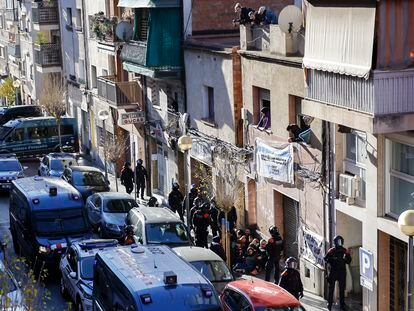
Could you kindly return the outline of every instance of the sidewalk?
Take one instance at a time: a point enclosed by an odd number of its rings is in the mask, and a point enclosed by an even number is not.
[[[318,296],[309,292],[305,292],[304,296],[301,300],[303,307],[308,311],[314,311],[327,310],[326,306],[326,302],[323,297]],[[99,168],[103,171],[104,169],[94,163],[90,157],[86,156],[79,157],[79,164],[82,165],[94,166]],[[346,301],[349,310],[355,311],[362,310],[362,307],[360,303],[356,302],[351,299],[347,298]],[[116,186],[115,175],[108,173],[108,178],[110,185],[111,191],[116,192]],[[126,193],[125,188],[120,182],[118,177],[118,193]],[[166,200],[165,198],[155,194],[152,194],[156,197],[165,204]],[[256,277],[264,279],[264,274],[262,273],[256,276]],[[340,310],[338,306],[334,306],[333,310]],[[144,203],[141,199],[137,198],[139,203]],[[211,234],[209,234],[209,239],[211,242]],[[134,197],[134,191],[131,195]],[[148,199],[148,197],[145,198]]]

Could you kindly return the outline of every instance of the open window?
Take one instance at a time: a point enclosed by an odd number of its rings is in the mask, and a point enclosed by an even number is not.
[[[258,129],[266,130],[271,128],[271,101],[270,90],[258,87],[253,86],[253,122],[257,125]]]

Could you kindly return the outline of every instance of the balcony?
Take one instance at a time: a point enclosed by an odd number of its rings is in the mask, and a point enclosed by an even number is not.
[[[13,57],[16,58],[20,58],[21,56],[20,44],[9,43],[8,46],[8,55]]]
[[[59,23],[59,13],[58,9],[57,2],[51,1],[45,1],[43,2],[39,2],[33,3],[32,12],[32,20],[34,24],[41,25],[55,25]]]
[[[372,71],[368,80],[361,78],[315,70],[309,70],[308,78],[307,99],[330,104],[338,107],[368,114],[375,117],[396,114],[414,113],[414,70],[378,71],[376,70]]]
[[[133,105],[138,105],[142,110],[142,93],[140,88],[137,82],[133,81],[121,82],[116,82],[116,76],[102,76],[97,79],[97,86],[98,96],[107,101],[109,105],[115,108],[119,108],[124,106]]]
[[[35,64],[41,67],[52,67],[61,66],[61,52],[60,43],[48,43],[44,44],[35,44],[35,54],[34,56]]]
[[[123,61],[124,69],[128,71],[133,72],[147,76],[152,78],[167,79],[179,79],[181,75],[182,67],[180,66],[169,65],[168,61],[163,64],[160,63],[156,64],[150,61],[151,55],[147,54],[148,48],[147,42],[139,41],[133,41],[124,45],[121,54],[121,58]]]
[[[6,22],[7,21],[18,21],[18,15],[17,8],[6,8],[5,10],[5,14],[4,14]]]
[[[88,16],[89,24],[89,37],[98,40],[98,51],[104,53],[115,55],[116,53],[116,48],[120,40],[116,37],[115,30],[118,23],[118,17],[114,16],[108,17],[104,15],[103,16],[102,12],[93,15]]]

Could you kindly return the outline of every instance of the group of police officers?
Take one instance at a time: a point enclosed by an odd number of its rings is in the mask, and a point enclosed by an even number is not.
[[[226,261],[225,253],[220,244],[220,226],[219,224],[224,216],[218,209],[214,198],[207,202],[199,196],[196,185],[192,185],[189,195],[190,217],[190,228],[194,230],[196,246],[208,248],[208,236],[210,227],[214,238],[212,244]],[[285,270],[280,274],[280,261],[282,257],[284,246],[284,241],[276,225],[269,228],[270,237],[267,242],[266,250],[267,256],[267,260],[265,266],[265,280],[270,282],[272,271],[274,271],[274,282],[285,289],[298,299],[303,298],[303,286],[299,272],[297,268],[297,259],[293,257],[287,258],[285,262]],[[326,266],[326,275],[328,286],[328,300],[327,304],[328,310],[332,310],[333,300],[333,295],[337,281],[339,284],[339,294],[340,310],[346,310],[345,300],[344,296],[346,279],[346,265],[351,263],[351,256],[349,250],[344,247],[344,241],[343,237],[338,235],[333,240],[334,246],[328,250],[324,259]],[[172,211],[177,213],[184,222],[184,204],[185,198],[179,189],[179,184],[175,182],[168,197],[168,202]],[[149,206],[158,206],[157,198],[151,197],[148,203]],[[234,229],[236,216],[229,215],[230,223],[230,227]]]

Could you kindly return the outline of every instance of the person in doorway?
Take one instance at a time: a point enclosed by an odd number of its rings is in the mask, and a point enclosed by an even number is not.
[[[136,184],[138,197],[140,192],[141,192],[141,199],[144,199],[145,183],[147,176],[147,172],[144,166],[142,165],[143,163],[142,159],[138,159],[137,164],[135,171],[136,177]]]
[[[268,107],[263,107],[261,110],[260,114],[261,116],[258,124],[257,127],[260,130],[265,130],[269,129],[271,123],[270,120],[270,111]]]
[[[196,211],[193,216],[193,225],[195,229],[196,246],[207,248],[208,248],[208,228],[211,224],[211,220],[209,212],[209,204],[207,203],[203,203],[205,204],[202,204],[201,208]]]
[[[219,256],[225,261],[227,260],[227,257],[224,249],[222,245],[221,244],[221,240],[220,236],[214,236],[212,240],[212,242],[210,246],[210,250],[217,254]]]
[[[343,247],[344,243],[344,239],[341,235],[334,236],[334,247],[330,248],[324,258],[326,267],[327,275],[328,287],[329,285],[328,294],[328,302],[327,304],[328,310],[332,310],[333,296],[336,280],[339,284],[339,288],[340,308],[342,310],[346,310],[345,299],[346,273],[346,265],[351,263],[352,258],[351,257],[349,250]]]
[[[284,247],[284,242],[281,236],[277,227],[272,225],[269,230],[271,237],[268,241],[266,246],[267,260],[265,267],[265,280],[270,282],[270,276],[273,269],[274,269],[274,281],[277,285],[279,281],[280,269],[279,264],[280,260]]]
[[[169,195],[168,197],[168,201],[170,208],[174,213],[178,212],[179,216],[182,221],[184,221],[183,214],[183,201],[184,197],[182,193],[180,192],[179,188],[179,184],[175,181],[172,186],[172,190]]]
[[[216,202],[214,196],[210,201],[210,206],[209,213],[212,221],[211,226],[212,233],[213,237],[218,235],[220,230],[219,225],[219,221],[218,219],[219,213]]]
[[[300,275],[299,271],[297,269],[297,260],[293,257],[289,257],[285,262],[285,269],[282,273],[280,278],[279,285],[293,295],[298,300],[303,297],[303,286]]]
[[[125,162],[125,163],[121,171],[121,184],[124,185],[127,193],[130,194],[132,193],[134,186],[134,172],[132,171],[130,162]]]

